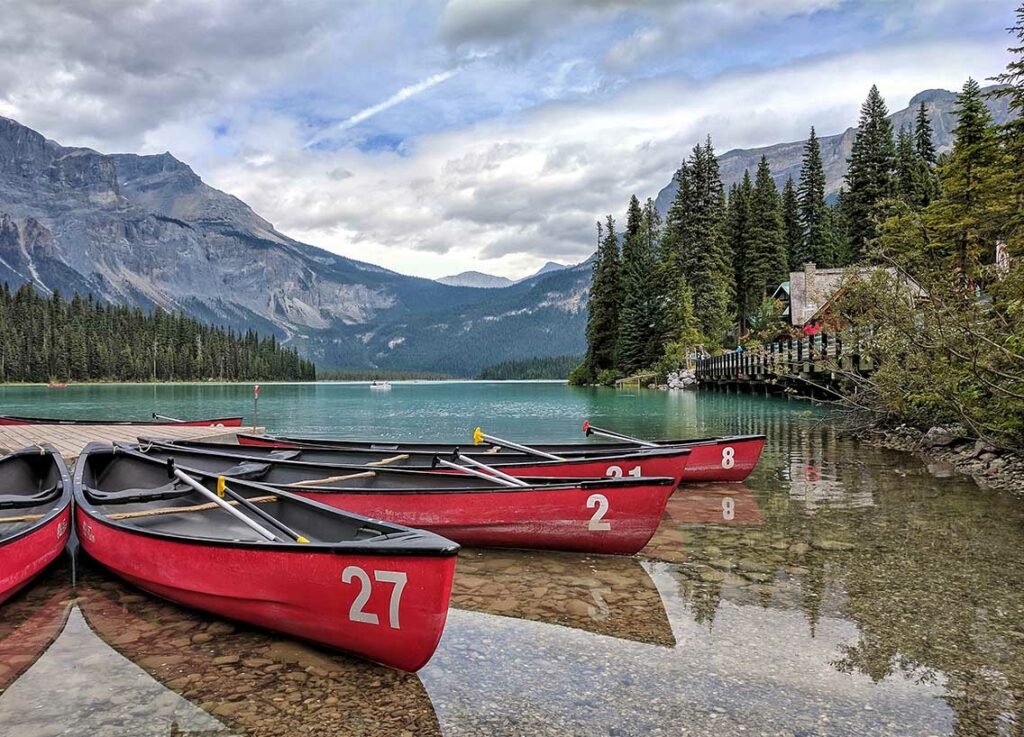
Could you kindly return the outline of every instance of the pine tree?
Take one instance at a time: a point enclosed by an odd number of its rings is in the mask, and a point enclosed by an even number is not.
[[[787,263],[792,267],[803,263],[803,239],[797,190],[792,177],[788,177],[784,186],[782,196],[782,215],[787,251]]]
[[[615,368],[615,346],[617,341],[621,298],[619,248],[612,216],[608,214],[604,228],[598,222],[597,231],[599,243],[594,268],[588,310],[586,333],[588,348],[589,376],[596,379],[600,372]]]
[[[811,261],[821,267],[833,264],[832,241],[827,221],[828,207],[825,198],[826,181],[821,157],[820,144],[813,126],[805,148],[800,175],[799,202],[800,223],[802,231],[802,246],[795,261],[790,261],[790,267],[794,269],[802,268],[805,262]]]
[[[758,165],[751,202],[751,218],[750,237],[745,267],[744,298],[749,312],[771,295],[788,274],[785,242],[779,195],[771,175],[770,166],[766,156],[762,156]]]
[[[923,184],[919,179],[918,154],[916,149],[913,135],[902,125],[897,133],[894,181],[895,195],[910,206],[915,206],[920,198],[920,190]]]
[[[958,97],[954,148],[938,169],[942,194],[927,211],[924,222],[933,230],[935,251],[948,258],[951,266],[967,279],[976,278],[978,266],[984,261],[990,261],[995,244],[1001,233],[1002,209],[1006,200],[1004,194],[1009,179],[1003,162],[991,116],[985,104],[980,86],[974,79],[968,79]]]
[[[744,324],[749,307],[746,300],[746,266],[748,262],[751,234],[751,202],[753,195],[753,185],[748,170],[744,170],[742,181],[731,188],[727,206],[726,233],[733,259],[733,282],[735,286],[732,308],[740,325]]]
[[[888,110],[877,88],[873,85],[866,100],[861,109],[857,135],[853,145],[846,179],[848,187],[846,209],[853,260],[860,261],[864,257],[868,245],[877,235],[878,224],[884,215],[883,209],[885,201],[892,195],[892,177],[895,161],[895,148],[891,123],[888,118]]]
[[[732,284],[732,259],[725,237],[725,198],[718,165],[710,138],[704,144],[696,146],[690,157],[677,174],[678,192],[668,215],[665,258],[675,261],[678,277],[687,279],[694,296],[694,313],[703,334],[711,344],[720,345],[730,326],[729,307]]]
[[[1011,197],[1006,209],[1004,222],[1001,229],[1011,253],[1019,259],[1024,252],[1024,3],[1016,9],[1016,22],[1010,29],[1018,42],[1008,50],[1016,57],[1007,64],[1006,72],[995,77],[995,81],[1004,86],[993,93],[1000,97],[1008,97],[1009,121],[1001,127],[1000,132],[1006,156],[1009,178],[1006,184]]]
[[[658,289],[658,232],[660,228],[660,218],[650,198],[642,209],[635,195],[630,200],[627,217],[627,230],[623,241],[621,270],[622,278],[622,297],[616,351],[617,368],[621,373],[630,374],[653,365],[661,353],[661,344],[663,299]]]
[[[924,161],[933,166],[937,163],[937,157],[933,139],[934,135],[931,123],[927,113],[925,102],[923,100],[919,106],[916,117],[914,129],[914,145],[916,152]]]

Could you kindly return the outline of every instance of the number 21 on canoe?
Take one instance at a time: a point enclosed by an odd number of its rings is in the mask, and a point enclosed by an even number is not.
[[[116,574],[148,592],[183,605],[343,650],[398,669],[414,672],[426,664],[435,650],[446,622],[458,544],[437,535],[337,510],[273,487],[232,479],[223,499],[217,495],[219,477],[190,469],[186,473],[140,454],[93,443],[85,448],[75,467],[74,486],[77,519],[85,552]],[[272,540],[257,530],[261,528],[272,533]]]

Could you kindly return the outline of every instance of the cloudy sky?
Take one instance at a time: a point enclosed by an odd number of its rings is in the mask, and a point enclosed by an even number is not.
[[[592,252],[594,220],[606,212],[620,213],[629,195],[655,196],[691,146],[710,132],[719,151],[801,139],[812,123],[824,135],[850,126],[870,85],[877,82],[891,109],[903,107],[914,93],[930,87],[958,88],[967,76],[987,79],[1004,67],[1015,0],[459,0],[438,1],[243,0],[0,0],[0,115],[12,117],[66,145],[85,145],[107,152],[173,152],[211,184],[241,197],[282,231],[300,240],[406,273],[436,277],[472,268],[517,278],[552,260],[575,263]]]

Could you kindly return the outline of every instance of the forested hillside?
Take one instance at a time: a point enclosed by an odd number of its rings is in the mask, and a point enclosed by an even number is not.
[[[509,380],[522,379],[531,380],[564,379],[575,366],[579,364],[582,356],[576,355],[565,355],[567,356],[540,357],[502,362],[483,369],[476,378],[483,380]]]
[[[151,315],[133,307],[106,305],[76,294],[69,303],[56,293],[46,298],[27,284],[12,293],[6,281],[0,289],[0,381],[15,382],[114,380],[118,381],[247,380],[315,380],[315,366],[290,349],[280,347],[275,337],[260,338],[253,330],[243,334],[210,327],[184,315],[167,313],[157,308]]]

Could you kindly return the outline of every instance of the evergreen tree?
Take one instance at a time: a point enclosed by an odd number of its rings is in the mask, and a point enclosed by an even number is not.
[[[665,258],[675,261],[678,277],[687,279],[694,296],[694,313],[703,334],[711,344],[721,345],[730,326],[729,307],[732,285],[732,259],[725,236],[725,198],[718,165],[710,138],[704,144],[696,146],[690,157],[677,174],[679,189],[668,215]]]
[[[852,259],[859,262],[865,255],[867,246],[877,235],[878,224],[884,215],[884,203],[892,194],[892,177],[895,161],[895,150],[892,127],[886,105],[877,88],[873,85],[866,100],[861,109],[857,135],[853,144],[846,181],[848,186],[846,209]]]
[[[634,195],[630,201],[627,218],[627,227],[622,250],[622,298],[616,352],[617,367],[621,373],[628,374],[652,366],[661,353],[663,299],[658,289],[658,233],[660,229],[660,218],[650,198],[641,211],[638,199]]]
[[[741,182],[731,188],[728,200],[726,224],[726,235],[733,258],[733,282],[735,286],[732,308],[740,325],[744,324],[748,310],[751,306],[747,304],[746,273],[746,266],[749,260],[749,252],[751,240],[751,204],[753,196],[753,185],[748,170],[745,170]]]
[[[619,310],[621,301],[619,248],[612,215],[607,215],[605,228],[599,222],[597,226],[598,244],[597,257],[595,261],[588,310],[586,333],[588,348],[587,360],[590,378],[597,378],[600,372],[615,368],[615,348],[618,336]]]
[[[928,209],[924,220],[934,233],[933,246],[938,254],[947,258],[964,279],[975,279],[979,265],[984,261],[990,261],[995,244],[1001,233],[1001,222],[1005,200],[1002,195],[1009,178],[1003,162],[991,116],[984,102],[980,86],[974,79],[968,79],[958,97],[954,148],[938,169],[942,195]]]
[[[795,261],[791,261],[789,265],[794,269],[802,268],[805,262],[812,261],[820,267],[831,266],[835,260],[832,251],[832,242],[828,221],[828,208],[825,198],[825,179],[819,141],[812,126],[804,153],[800,177],[799,200],[800,223],[802,231],[802,246]]]
[[[1009,177],[1005,184],[1011,196],[1005,208],[1005,222],[1002,228],[1002,234],[1012,254],[1018,258],[1024,253],[1024,3],[1016,9],[1016,23],[1009,29],[1014,35],[1017,43],[1009,48],[1009,52],[1015,56],[1008,64],[1005,72],[994,78],[1002,86],[994,94],[1001,97],[1008,97],[1009,121],[1002,126],[1000,131],[1006,158]]]
[[[751,218],[750,237],[744,270],[744,299],[749,312],[771,295],[788,274],[785,242],[779,195],[771,175],[770,166],[766,156],[762,156],[758,165],[751,202]]]
[[[919,106],[916,117],[914,129],[914,146],[917,154],[928,164],[934,166],[937,162],[937,157],[933,139],[934,134],[930,120],[928,116],[925,103],[922,101]]]
[[[920,199],[919,191],[922,184],[919,179],[918,154],[916,149],[913,135],[907,130],[905,126],[901,126],[897,134],[894,181],[895,195],[909,205],[914,206]]]
[[[782,193],[782,214],[787,252],[787,261],[791,268],[803,263],[803,237],[800,216],[799,199],[796,187],[793,182],[792,177],[788,177]]]

